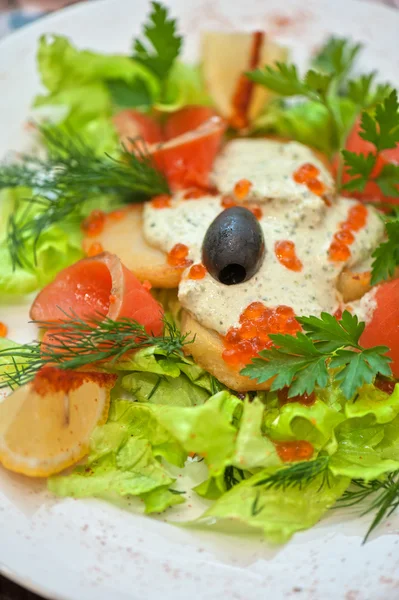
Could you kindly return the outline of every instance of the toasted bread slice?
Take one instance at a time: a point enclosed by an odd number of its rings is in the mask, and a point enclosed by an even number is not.
[[[260,384],[253,380],[239,374],[239,371],[234,369],[225,363],[222,357],[223,347],[221,336],[217,333],[204,327],[188,312],[184,310],[181,316],[181,329],[182,333],[190,333],[190,338],[195,338],[193,342],[189,344],[185,347],[186,353],[192,355],[196,363],[213,375],[221,382],[233,390],[240,392],[245,392],[255,390],[268,390],[270,387],[270,381]]]
[[[124,209],[122,213],[118,212],[118,218],[113,218],[112,214],[107,217],[103,230],[96,236],[85,237],[83,244],[83,248],[87,253],[91,245],[96,242],[101,244],[102,249],[118,256],[124,265],[134,273],[140,281],[148,280],[154,287],[163,288],[176,288],[179,283],[184,269],[168,265],[165,253],[149,245],[143,236],[143,222],[142,213],[143,209],[141,204]]]

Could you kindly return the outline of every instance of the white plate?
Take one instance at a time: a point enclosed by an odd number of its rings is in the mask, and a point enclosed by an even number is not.
[[[35,482],[1,471],[0,476],[0,567],[4,574],[48,597],[72,600],[157,600],[161,598],[222,600],[258,600],[266,598],[297,598],[301,600],[393,600],[399,597],[399,517],[392,518],[380,528],[367,545],[360,545],[369,519],[333,512],[312,530],[298,535],[284,547],[272,548],[256,536],[243,538],[179,528],[157,519],[145,518],[136,512],[123,510],[99,501],[56,500],[50,497],[42,482]],[[185,51],[189,59],[195,55],[199,29],[212,28],[262,29],[293,47],[295,60],[300,62],[331,33],[352,37],[366,43],[361,62],[368,68],[378,68],[382,77],[397,83],[399,72],[398,37],[399,13],[369,3],[344,0],[244,0],[169,0],[186,36]],[[24,123],[31,99],[39,88],[35,69],[35,50],[39,34],[51,32],[70,35],[77,45],[105,51],[128,51],[132,35],[138,32],[148,7],[146,0],[105,0],[70,8],[23,29],[0,44],[0,156],[21,144]],[[10,308],[0,304],[0,320],[10,325],[10,336],[21,341],[32,336],[32,330],[27,327],[28,305],[20,304]],[[195,516],[197,507],[187,508],[189,516]]]

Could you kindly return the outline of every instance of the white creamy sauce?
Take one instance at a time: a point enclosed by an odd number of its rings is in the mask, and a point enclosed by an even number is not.
[[[260,269],[249,281],[237,285],[227,286],[220,283],[208,273],[200,280],[189,280],[187,269],[179,286],[179,298],[182,305],[194,315],[201,324],[224,335],[230,327],[238,324],[240,314],[251,302],[260,301],[269,307],[284,305],[292,307],[296,315],[319,315],[323,310],[332,313],[338,308],[340,300],[336,287],[337,276],[345,266],[355,265],[364,261],[383,236],[383,225],[375,210],[370,207],[366,226],[354,234],[356,239],[350,247],[352,257],[346,262],[332,262],[327,254],[334,235],[339,229],[339,224],[346,220],[349,210],[357,202],[343,198],[336,198],[329,207],[318,195],[298,195],[293,202],[291,182],[280,176],[279,190],[277,199],[259,198],[263,214],[259,222],[263,232],[266,250]],[[196,263],[201,262],[202,243],[207,229],[218,214],[224,210],[221,204],[222,195],[205,197],[185,201],[180,193],[173,197],[170,208],[156,209],[149,202],[144,209],[144,235],[149,244],[168,253],[177,242],[189,247],[189,257]],[[263,143],[269,151],[270,142],[262,140],[239,140],[246,172],[237,174],[236,180],[244,177],[255,182],[255,174],[260,182],[260,170],[257,162],[252,173],[250,169],[251,160],[256,161],[257,151],[262,153]],[[304,265],[299,273],[288,269],[279,262],[275,253],[275,242],[288,240],[294,243],[297,256]],[[287,144],[301,149],[301,160],[291,168],[290,181],[293,171],[304,162],[316,162],[310,150],[298,144]],[[270,155],[270,160],[274,159],[276,182],[279,169],[281,154],[277,152],[276,156]],[[226,171],[232,172],[229,164],[224,157]],[[283,157],[284,170],[288,167]],[[233,162],[238,163],[235,155]],[[221,171],[218,176],[223,180]]]
[[[372,318],[374,311],[377,307],[376,294],[378,288],[374,287],[371,291],[364,295],[361,299],[350,304],[353,314],[356,314],[359,320],[368,323]]]
[[[237,139],[228,143],[220,155],[216,159],[211,177],[213,183],[221,193],[229,194],[233,192],[235,184],[241,179],[248,179],[253,184],[247,199],[261,201],[269,199],[283,199],[287,204],[308,203],[315,199],[319,200],[319,197],[309,190],[306,185],[297,183],[293,178],[293,173],[301,166],[306,163],[311,163],[319,169],[320,173],[318,179],[326,186],[326,196],[334,195],[334,183],[331,175],[324,165],[308,147],[296,142],[286,143],[272,140],[258,139]]]

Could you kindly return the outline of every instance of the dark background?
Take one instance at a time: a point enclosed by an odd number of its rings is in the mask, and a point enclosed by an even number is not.
[[[14,583],[1,576],[0,577],[0,600],[42,600],[42,597],[27,591]]]

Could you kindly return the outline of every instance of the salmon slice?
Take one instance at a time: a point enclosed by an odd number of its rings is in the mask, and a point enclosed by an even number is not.
[[[143,286],[133,273],[127,269],[115,255],[105,252],[94,257],[83,259],[60,272],[52,283],[48,284],[38,295],[31,306],[30,317],[36,321],[45,321],[56,322],[64,320],[72,313],[80,318],[85,319],[102,316],[115,320],[125,317],[132,319],[144,326],[146,331],[155,335],[160,335],[163,328],[163,310],[160,305]]]

